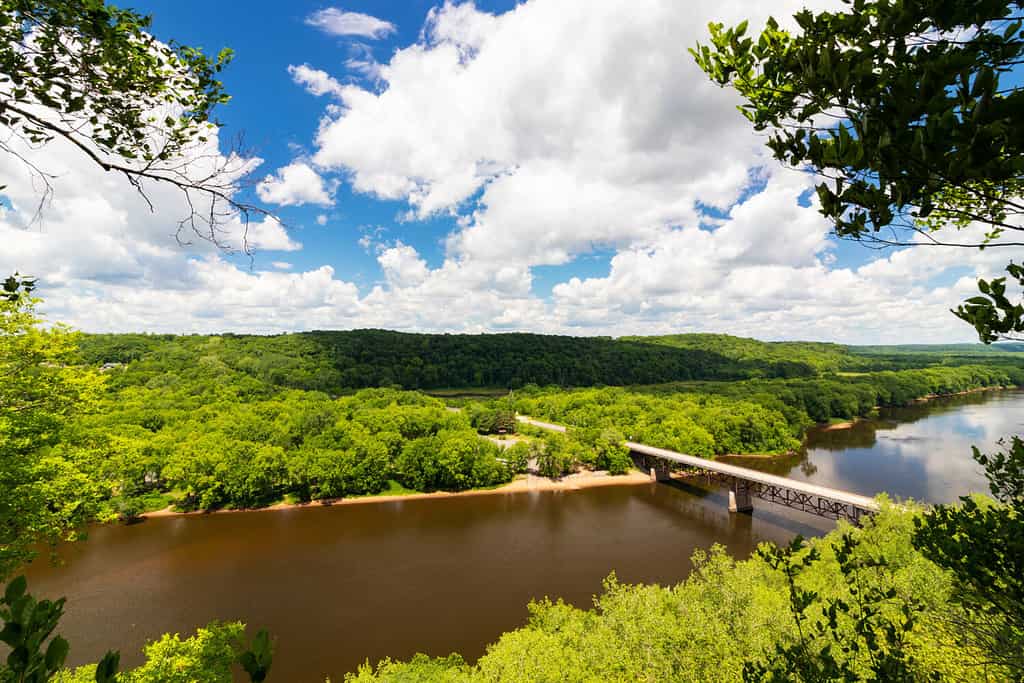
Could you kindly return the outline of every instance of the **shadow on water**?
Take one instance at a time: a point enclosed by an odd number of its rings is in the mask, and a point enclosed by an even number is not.
[[[755,535],[755,525],[760,524],[792,537],[798,535],[805,537],[819,536],[834,528],[834,522],[811,514],[759,499],[754,499],[754,510],[749,513],[735,513],[722,515],[720,511],[728,509],[728,488],[715,483],[707,484],[698,480],[676,479],[669,482],[659,482],[660,486],[669,487],[687,495],[682,498],[653,498],[648,501],[655,507],[660,508],[679,522],[689,525],[696,518],[706,525],[705,530],[710,537],[716,534],[749,533]],[[714,507],[694,505],[693,500],[700,500]],[[780,540],[773,533],[771,540]]]

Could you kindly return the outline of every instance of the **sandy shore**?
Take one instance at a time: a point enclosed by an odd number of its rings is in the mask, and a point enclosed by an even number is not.
[[[858,418],[854,420],[835,423],[819,427],[820,431],[832,431],[850,429],[854,427],[859,422],[863,420],[863,418]]]
[[[271,506],[261,508],[181,512],[168,508],[142,514],[142,518],[152,518],[187,515],[224,514],[240,512],[271,511],[304,508],[328,507],[338,505],[374,504],[398,501],[508,494],[533,491],[570,491],[607,486],[632,485],[651,483],[650,475],[635,470],[623,475],[610,475],[606,472],[596,472],[584,471],[555,480],[531,474],[520,477],[505,485],[491,489],[477,489],[458,492],[440,492],[369,496],[335,499],[305,503],[293,503],[281,502]]]

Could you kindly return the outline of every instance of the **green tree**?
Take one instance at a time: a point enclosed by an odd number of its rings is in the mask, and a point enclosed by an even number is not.
[[[548,432],[543,439],[543,447],[536,456],[538,474],[542,476],[553,478],[559,478],[576,470],[586,454],[584,448],[580,442],[564,434]]]
[[[953,573],[957,581],[956,600],[965,608],[950,615],[950,634],[968,646],[964,651],[981,653],[978,664],[1005,667],[1016,681],[1024,681],[1024,440],[1014,436],[1003,452],[987,455],[974,448],[974,458],[984,469],[995,501],[964,496],[958,505],[941,505],[926,513],[918,522],[913,545],[937,564]]]
[[[59,324],[44,329],[35,311],[38,300],[32,297],[30,287],[20,284],[8,287],[6,296],[0,297],[0,578],[7,576],[16,566],[33,557],[32,545],[42,540],[50,542],[75,537],[77,529],[95,514],[95,489],[71,464],[48,456],[44,450],[57,443],[69,415],[95,405],[102,378],[92,370],[74,364],[77,335]]]
[[[745,100],[740,109],[758,131],[770,131],[768,145],[778,160],[809,168],[826,178],[817,188],[823,214],[831,218],[838,236],[890,245],[919,244],[988,248],[1022,246],[1015,238],[1024,230],[1024,91],[1005,76],[1024,62],[1021,2],[985,0],[952,3],[939,0],[847,0],[846,11],[814,13],[806,9],[794,16],[800,33],[784,32],[773,18],[756,39],[746,37],[747,22],[733,28],[711,24],[711,47],[698,45],[691,54],[716,83],[733,86]],[[1024,577],[1022,534],[1024,447],[1016,436],[1007,452],[985,457],[975,448],[975,457],[985,468],[996,503],[964,498],[958,506],[938,506],[920,521],[914,542],[929,557],[956,576],[962,611],[953,614],[951,634],[981,654],[982,663],[1003,667],[1016,680],[1024,680]],[[1006,278],[978,282],[981,295],[969,299],[955,311],[986,343],[1024,333],[1024,306],[1006,295]],[[946,238],[950,230],[965,231],[976,224],[986,230],[982,238]],[[1024,287],[1024,268],[1010,261],[1008,276]]]
[[[109,682],[126,683],[229,683],[236,679],[232,672],[238,664],[253,683],[260,683],[266,679],[272,662],[273,646],[266,631],[259,631],[250,643],[246,644],[245,625],[239,622],[212,622],[185,639],[178,634],[165,634],[144,647],[145,662],[137,668],[116,674],[116,678],[109,674],[112,668],[116,671],[117,657],[111,654],[98,664],[80,667],[74,670],[63,670],[52,679],[56,683],[105,683]]]
[[[1019,248],[1024,206],[1024,93],[1007,74],[1024,62],[1021,3],[1007,0],[917,0],[845,0],[846,8],[835,12],[801,11],[794,16],[799,32],[786,31],[772,18],[757,37],[747,37],[747,21],[731,28],[710,24],[710,45],[699,45],[691,51],[700,67],[718,84],[732,87],[745,99],[740,109],[757,130],[769,132],[768,145],[777,159],[793,166],[810,168],[825,179],[817,188],[823,214],[832,220],[837,236],[884,245],[918,244],[994,248]],[[982,296],[970,298],[955,314],[975,326],[981,339],[987,342],[1024,333],[1024,308],[1005,297],[1005,277],[979,282]],[[1007,275],[1024,287],[1024,270],[1011,262]],[[974,223],[983,227],[984,235],[956,237]]]
[[[535,447],[534,442],[517,441],[503,451],[500,457],[506,464],[513,473],[523,473],[527,471],[530,461],[535,455]]]
[[[770,567],[783,573],[786,579],[796,636],[792,642],[780,639],[768,661],[747,661],[742,676],[748,682],[763,681],[813,683],[832,681],[877,681],[885,683],[911,683],[932,678],[919,670],[908,645],[915,621],[924,608],[919,600],[901,598],[896,588],[890,585],[891,575],[885,557],[863,557],[858,551],[859,542],[850,532],[840,535],[832,547],[843,580],[847,588],[846,595],[823,598],[818,592],[799,585],[800,575],[822,558],[818,548],[806,548],[798,535],[785,550],[766,543],[756,552]]]
[[[22,154],[26,146],[37,147],[62,138],[106,171],[121,175],[144,196],[147,182],[169,184],[184,193],[195,211],[182,223],[203,238],[218,242],[216,226],[229,216],[266,212],[233,198],[248,162],[240,155],[227,155],[218,167],[197,172],[181,161],[214,138],[218,125],[211,118],[214,107],[229,100],[217,76],[233,55],[227,48],[211,59],[196,48],[157,40],[150,33],[151,19],[132,10],[120,9],[101,0],[0,0],[0,79],[5,93],[0,101],[0,124],[9,132],[0,143],[0,150],[23,160],[46,189],[40,207],[51,192],[49,172],[34,165]]]

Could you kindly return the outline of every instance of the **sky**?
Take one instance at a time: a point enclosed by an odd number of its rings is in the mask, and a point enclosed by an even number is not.
[[[772,340],[799,339],[875,344],[975,341],[971,330],[948,311],[975,290],[976,277],[997,275],[1007,256],[999,253],[922,247],[881,251],[833,239],[813,196],[814,177],[778,165],[736,108],[737,96],[710,83],[685,50],[705,37],[707,21],[764,23],[768,10],[782,20],[804,5],[821,8],[832,1],[753,3],[738,0],[528,0],[524,2],[352,1],[341,5],[253,0],[245,4],[188,0],[136,0],[120,3],[152,16],[157,38],[236,54],[223,79],[233,100],[216,112],[223,127],[207,152],[223,160],[240,139],[252,180],[239,196],[272,209],[280,220],[257,220],[247,229],[252,255],[228,253],[198,239],[183,245],[173,235],[185,210],[181,196],[167,188],[149,187],[152,208],[121,178],[105,173],[59,142],[25,154],[55,176],[53,197],[34,221],[40,189],[17,159],[0,157],[0,172],[7,182],[0,211],[0,271],[36,275],[46,317],[89,332],[258,333],[371,327],[424,332],[532,332],[585,335],[721,332]],[[240,226],[234,225],[224,241],[241,247]]]

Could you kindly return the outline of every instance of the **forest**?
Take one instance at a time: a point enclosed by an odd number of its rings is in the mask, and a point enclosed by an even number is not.
[[[74,540],[84,525],[97,521],[131,521],[149,509],[214,510],[420,491],[456,491],[502,485],[529,468],[556,479],[584,467],[622,474],[633,465],[623,441],[629,438],[708,457],[737,453],[783,453],[799,446],[805,429],[818,421],[868,414],[878,405],[900,404],[927,396],[1023,383],[1024,371],[1013,354],[981,364],[977,355],[911,353],[915,367],[878,370],[835,370],[833,348],[814,370],[810,350],[797,344],[792,362],[811,369],[806,376],[702,380],[613,387],[524,386],[491,398],[440,398],[394,386],[328,391],[294,388],[279,375],[257,371],[262,343],[278,350],[303,336],[246,338],[247,355],[231,336],[184,337],[88,336],[40,323],[33,298],[17,294],[5,300],[0,360],[10,380],[0,387],[0,449],[5,455],[0,503],[11,523],[1,531],[0,570],[9,574],[35,554],[38,540]],[[980,561],[1003,567],[1014,558],[1014,548],[983,541],[961,578],[934,565],[958,567],[959,547],[993,535],[958,536],[947,529],[963,523],[1009,526],[998,538],[1018,539],[1014,509],[982,501],[925,512],[890,507],[862,529],[840,528],[823,539],[785,551],[768,548],[739,563],[718,548],[697,556],[694,575],[675,587],[621,585],[611,576],[593,612],[544,601],[532,605],[529,625],[507,633],[474,665],[457,656],[384,663],[350,674],[349,680],[561,680],[624,679],[669,677],[734,681],[742,672],[794,661],[829,644],[886,637],[882,661],[852,651],[839,654],[827,665],[863,678],[877,667],[903,666],[915,681],[929,671],[960,680],[987,680],[974,661],[986,658],[987,642],[953,643],[946,630],[950,622],[1004,618],[975,612],[959,598]],[[242,624],[211,624],[186,637],[168,634],[146,646],[146,663],[116,679],[144,683],[167,680],[176,671],[209,671],[212,680],[226,680],[232,667],[244,660],[260,671],[270,662],[270,641],[259,633],[250,646]],[[22,614],[60,615],[62,604],[36,600],[14,581],[0,601],[0,618],[22,630]],[[568,434],[528,432],[507,449],[499,438],[517,430],[516,412],[567,424]],[[111,658],[92,666],[53,674],[65,682],[108,681]],[[720,339],[702,342],[739,357],[752,342]],[[278,357],[312,372],[317,363],[294,348]],[[983,575],[984,589],[1006,592],[1007,573]],[[1007,470],[1009,458],[975,455],[985,467]],[[703,352],[671,347],[680,355],[699,368]],[[793,642],[800,650],[772,657],[771,648]],[[1013,483],[992,491],[1013,502]],[[813,621],[812,635],[800,635],[803,621]],[[1019,460],[1024,444],[1016,440],[1012,451]],[[779,346],[774,364],[789,362]],[[638,632],[653,649],[638,649]]]
[[[1024,368],[1024,355],[1002,354],[979,360],[972,347],[956,352],[877,355],[860,353],[854,348],[811,342],[764,342],[725,335],[677,335],[666,337],[578,337],[526,334],[496,334],[474,335],[400,333],[381,330],[356,330],[265,336],[243,335],[148,335],[142,334],[84,335],[81,341],[81,361],[90,364],[139,362],[157,373],[163,366],[176,367],[189,357],[215,357],[229,368],[276,386],[325,392],[335,395],[358,388],[397,386],[405,389],[490,388],[515,389],[529,384],[571,386],[654,384],[679,381],[817,377],[829,373],[919,368],[940,365],[960,365],[983,362]]]
[[[312,353],[314,336],[245,337],[217,336],[78,335],[69,355],[101,384],[94,402],[66,425],[48,452],[48,462],[60,475],[58,482],[81,491],[82,505],[97,519],[129,518],[171,505],[182,511],[264,507],[280,502],[327,501],[343,497],[492,487],[509,482],[532,463],[541,475],[557,477],[585,468],[621,473],[632,467],[622,442],[627,439],[707,457],[730,454],[780,454],[799,448],[805,430],[814,423],[866,415],[879,405],[903,404],[919,397],[997,386],[1024,384],[1024,366],[1008,361],[991,366],[950,364],[948,355],[934,354],[931,367],[837,374],[832,370],[858,361],[838,345],[792,343],[774,346],[766,367],[812,368],[815,376],[688,382],[582,389],[529,385],[492,400],[458,399],[462,412],[451,410],[441,399],[396,387],[322,390],[300,389],[292,385],[313,383],[324,356]],[[458,365],[482,367],[507,343],[562,349],[569,358],[586,358],[594,340],[528,335],[393,335],[458,349]],[[762,342],[718,335],[672,336],[672,344],[693,343],[703,348],[665,347],[698,375],[718,375],[724,358],[737,375],[747,373]],[[571,426],[567,435],[535,433],[506,450],[479,435],[515,432],[514,411]],[[385,367],[390,356],[386,345],[373,357],[368,339],[358,332],[327,335],[369,345],[360,352],[366,367]],[[712,371],[702,369],[712,347],[719,349]],[[657,343],[634,342],[640,348],[662,349],[661,337]],[[610,348],[620,342],[597,340]]]

